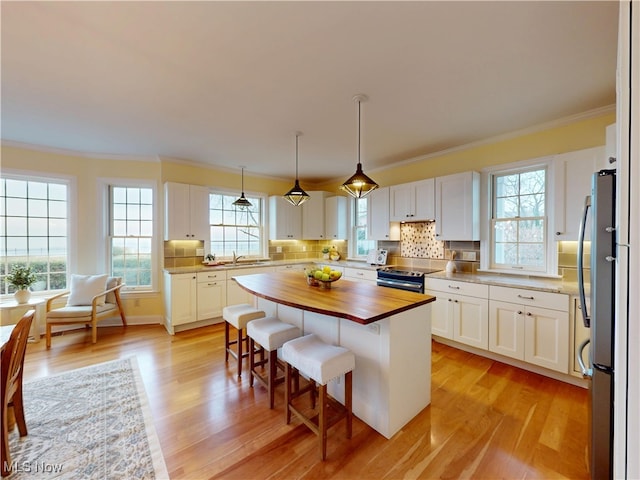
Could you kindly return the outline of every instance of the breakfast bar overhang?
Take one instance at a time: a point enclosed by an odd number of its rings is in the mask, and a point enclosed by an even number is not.
[[[234,276],[234,280],[244,289],[255,296],[257,306],[269,315],[276,315],[281,320],[298,326],[304,334],[315,333],[325,342],[349,348],[355,355],[356,362],[353,374],[353,412],[360,419],[387,438],[391,437],[430,403],[431,393],[431,304],[436,298],[429,295],[382,287],[364,282],[343,279],[332,284],[332,288],[328,289],[308,285],[302,272],[279,272],[275,274],[259,274]],[[329,394],[343,403],[342,388],[337,388],[336,382],[329,382]]]

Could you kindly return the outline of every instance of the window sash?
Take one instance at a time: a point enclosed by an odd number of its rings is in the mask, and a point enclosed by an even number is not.
[[[366,198],[359,198],[354,200],[353,213],[354,222],[353,231],[353,241],[352,256],[355,258],[363,258],[367,256],[368,252],[371,248],[375,248],[375,241],[368,239],[368,215],[369,199],[365,197]]]
[[[153,283],[153,273],[154,191],[152,187],[141,185],[125,185],[111,184],[109,188],[109,271],[112,276],[122,277],[127,290],[151,290]]]
[[[69,264],[69,205],[71,190],[70,181],[57,178],[37,178],[18,175],[3,175],[0,182],[0,294],[9,294],[15,291],[14,287],[7,284],[6,275],[14,264],[29,264],[36,273],[37,281],[31,287],[31,291],[49,291],[66,289]]]
[[[216,258],[232,258],[234,254],[240,256],[259,258],[263,257],[265,249],[264,224],[264,198],[257,196],[245,195],[253,206],[246,208],[239,208],[232,204],[237,198],[237,194],[233,194],[221,192],[209,192],[209,224],[210,232],[209,253],[215,254]]]

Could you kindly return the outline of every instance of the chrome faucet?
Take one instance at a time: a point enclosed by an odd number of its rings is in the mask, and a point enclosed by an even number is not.
[[[234,250],[233,252],[233,264],[235,265],[240,258],[244,258],[245,257],[244,255],[236,256],[236,254]]]

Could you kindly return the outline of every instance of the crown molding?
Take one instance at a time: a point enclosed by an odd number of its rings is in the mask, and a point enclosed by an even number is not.
[[[85,152],[68,149],[32,144],[17,141],[1,139],[2,146],[19,148],[47,153],[69,156],[104,160],[123,161],[136,161],[157,163],[161,161],[159,155],[151,155],[147,156],[139,155],[104,154],[103,153]]]

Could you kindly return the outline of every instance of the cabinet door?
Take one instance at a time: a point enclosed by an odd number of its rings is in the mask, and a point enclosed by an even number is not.
[[[307,192],[310,197],[300,208],[302,208],[302,238],[306,240],[320,240],[325,238],[325,199],[328,195],[328,192],[320,191],[312,191]]]
[[[222,316],[222,310],[226,304],[227,299],[226,292],[226,280],[215,281],[197,282],[197,320],[205,320]]]
[[[436,236],[438,240],[455,240],[459,241],[468,240],[479,240],[479,205],[480,175],[476,172],[466,172],[457,174],[436,178]]]
[[[567,312],[534,307],[525,307],[525,361],[563,373],[568,373],[569,339],[569,320]]]
[[[451,298],[443,296],[441,292],[431,291],[426,291],[427,294],[435,296],[436,300],[431,303],[431,330],[432,334],[449,339],[453,339],[453,302]]]
[[[413,209],[414,197],[414,192],[413,188],[409,188],[409,184],[402,184],[391,186],[389,192],[389,216],[391,221],[396,222],[410,221],[414,213]]]
[[[435,178],[431,178],[414,183],[414,194],[415,214],[414,221],[418,221],[435,220]]]
[[[196,299],[197,295],[196,286],[196,274],[173,274],[170,279],[170,286],[171,290],[170,294],[171,302],[171,325],[175,326],[192,322],[196,320]]]
[[[254,296],[245,290],[240,287],[234,280],[228,280],[227,283],[226,295],[227,299],[227,305],[246,304],[254,305]]]
[[[478,348],[484,349],[488,349],[488,300],[479,298],[454,295],[451,296],[453,304],[453,340]]]
[[[331,239],[347,239],[347,198],[340,196],[333,196],[325,199],[325,226],[326,238]]]
[[[367,237],[371,240],[399,240],[399,238],[391,238],[391,232],[389,196],[389,187],[381,187],[368,194],[367,215],[367,224],[368,228]],[[394,230],[400,231],[398,228]]]
[[[523,306],[510,303],[491,300],[489,303],[489,350],[496,353],[521,360],[524,360],[524,312]]]
[[[206,187],[178,183],[168,182],[165,185],[165,240],[173,240],[188,239],[208,241],[209,235],[208,209],[209,205],[208,191]]]
[[[585,201],[585,197],[591,194],[592,174],[597,171],[606,167],[605,158],[605,147],[596,147],[562,154],[556,156],[553,163],[554,173],[554,199],[553,222],[556,240],[569,240],[574,241],[578,239],[580,219],[581,219]],[[585,239],[590,239],[590,226],[588,223],[585,233]]]
[[[189,218],[191,238],[208,242],[210,238],[209,219],[209,189],[206,187],[190,185],[189,192],[189,206],[190,204]]]
[[[165,185],[165,240],[191,239],[190,224],[190,201],[189,184],[167,182]]]
[[[300,239],[302,236],[302,210],[298,207],[292,205],[279,196],[271,196],[269,199],[270,204],[269,213],[269,227],[270,225],[269,235],[271,240],[287,240]]]

